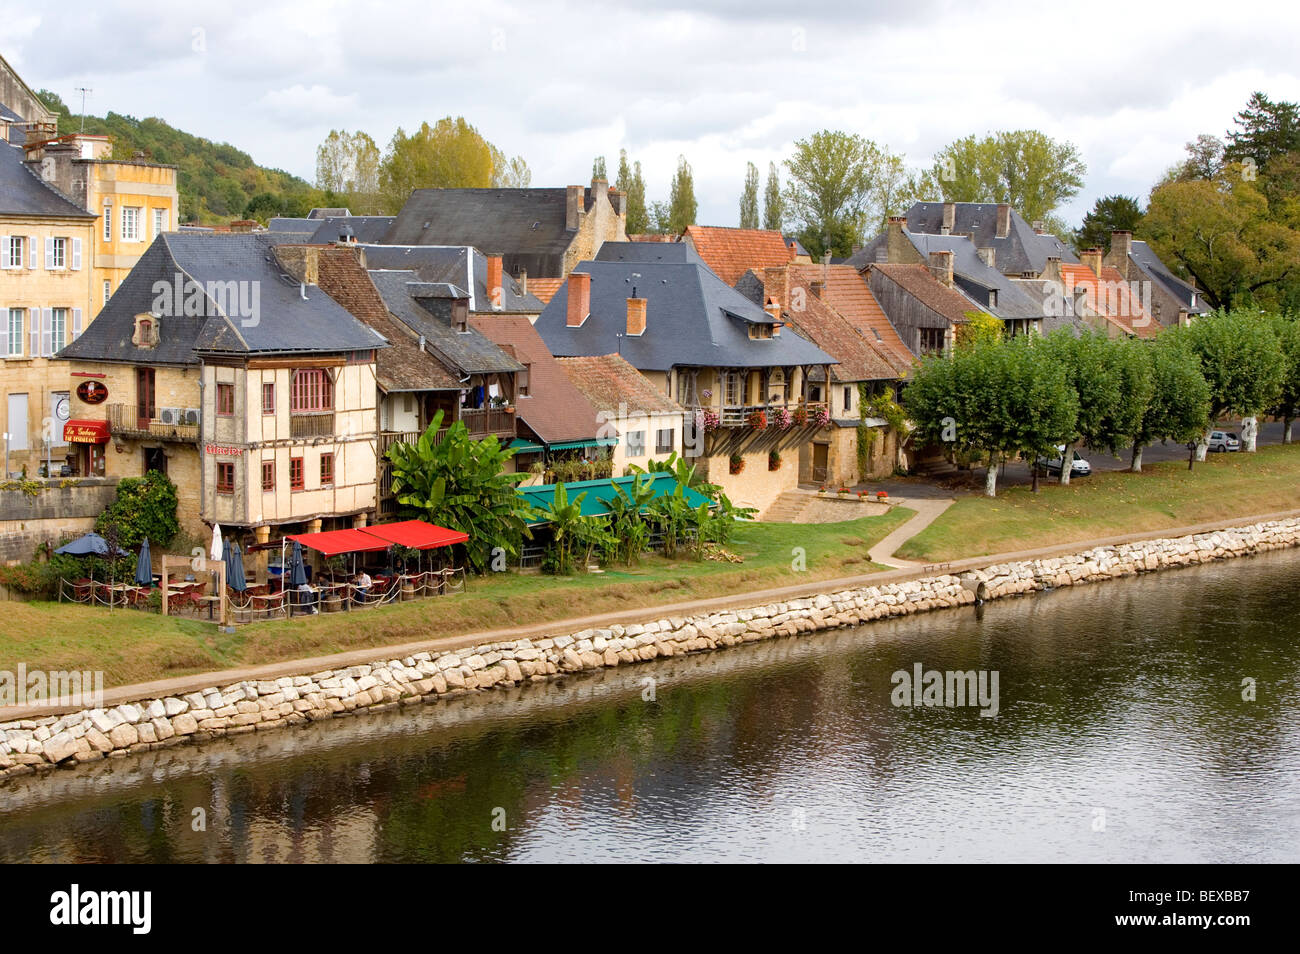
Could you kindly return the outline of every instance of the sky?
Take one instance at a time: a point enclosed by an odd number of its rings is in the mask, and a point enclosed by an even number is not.
[[[1076,225],[1097,197],[1118,192],[1145,198],[1151,186],[1199,132],[1224,133],[1253,90],[1277,98],[1300,101],[1300,4],[1157,2],[1071,4],[926,0],[808,5],[787,0],[660,0],[610,3],[407,0],[260,0],[254,3],[108,0],[37,3],[0,0],[0,52],[32,87],[54,89],[76,113],[86,86],[88,113],[157,116],[188,132],[238,146],[259,162],[314,180],[316,148],[332,128],[365,130],[383,147],[396,129],[461,114],[508,155],[524,156],[539,187],[590,181],[593,157],[604,154],[613,180],[620,148],[642,163],[649,200],[666,199],[678,155],[692,164],[701,224],[735,225],[747,161],[766,169],[790,155],[794,142],[824,128],[847,130],[886,145],[917,168],[953,139],[1005,129],[1035,128],[1078,147],[1088,166],[1084,190],[1058,213]]]

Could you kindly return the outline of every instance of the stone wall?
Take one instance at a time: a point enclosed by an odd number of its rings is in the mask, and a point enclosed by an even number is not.
[[[95,518],[115,499],[117,479],[86,478],[70,481],[66,487],[61,480],[40,481],[44,486],[37,494],[29,495],[20,489],[0,490],[0,562],[32,560],[35,547],[46,540],[58,544],[64,536],[79,535],[93,529]]]
[[[0,776],[11,777],[224,736],[277,729],[365,711],[378,711],[572,674],[860,624],[877,619],[963,605],[1051,588],[1113,579],[1146,572],[1293,547],[1300,543],[1300,517],[1182,537],[1101,547],[1058,557],[992,565],[960,575],[945,575],[838,591],[799,599],[692,616],[661,618],[631,625],[617,625],[551,637],[488,643],[445,653],[422,652],[406,657],[264,681],[244,681],[182,695],[0,724]]]

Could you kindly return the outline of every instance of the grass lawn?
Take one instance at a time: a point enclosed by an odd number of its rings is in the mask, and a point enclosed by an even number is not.
[[[1256,454],[1235,453],[1215,454],[1189,472],[1185,462],[1164,462],[1146,465],[1142,473],[1097,472],[1063,487],[1054,482],[1043,483],[1039,495],[1023,485],[999,491],[998,497],[969,496],[961,498],[926,529],[905,543],[896,554],[901,558],[933,562],[1021,550],[1142,531],[1149,531],[1300,508],[1300,445],[1262,447]]]
[[[242,626],[232,635],[222,635],[210,624],[133,611],[50,603],[4,602],[5,621],[0,636],[0,670],[14,671],[21,661],[31,670],[104,670],[106,687],[207,671],[462,634],[516,624],[531,624],[732,594],[819,579],[858,574],[879,568],[867,559],[868,549],[913,515],[913,511],[897,507],[882,515],[832,524],[741,523],[729,548],[745,559],[743,565],[646,556],[637,568],[612,567],[605,573],[564,578],[512,573],[470,578],[468,593],[352,613],[328,614]],[[805,548],[806,571],[793,571],[794,547]]]

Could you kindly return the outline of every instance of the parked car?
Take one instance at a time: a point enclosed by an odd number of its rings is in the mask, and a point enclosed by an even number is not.
[[[1210,449],[1218,454],[1241,450],[1241,440],[1231,431],[1210,431]]]
[[[1057,458],[1051,459],[1039,456],[1035,465],[1045,470],[1049,476],[1059,476],[1062,471],[1062,467],[1064,451],[1064,445],[1057,445],[1056,449],[1058,454]],[[1088,461],[1081,456],[1076,449],[1073,454],[1073,459],[1071,465],[1071,477],[1082,476],[1087,476],[1091,474],[1091,467]]]

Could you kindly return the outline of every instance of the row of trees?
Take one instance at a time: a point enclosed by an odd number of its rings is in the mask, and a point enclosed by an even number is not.
[[[983,338],[957,348],[951,356],[927,358],[903,397],[920,442],[941,443],[956,460],[987,463],[986,494],[995,496],[998,465],[1016,456],[1057,458],[1056,447],[1064,445],[1061,481],[1068,484],[1074,449],[1082,445],[1116,454],[1122,447],[1131,449],[1131,470],[1141,471],[1143,448],[1157,442],[1197,443],[1196,458],[1204,461],[1211,424],[1231,416],[1244,418],[1244,450],[1254,451],[1255,418],[1266,413],[1284,419],[1287,443],[1300,405],[1300,323],[1274,314],[1245,309],[1211,313],[1185,328],[1169,329],[1153,340],[1110,338],[1097,331],[1076,336],[1064,329],[1045,337]]]

